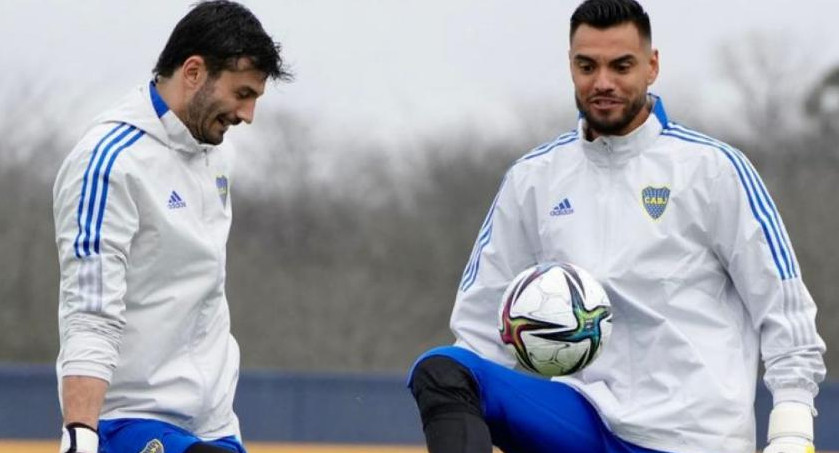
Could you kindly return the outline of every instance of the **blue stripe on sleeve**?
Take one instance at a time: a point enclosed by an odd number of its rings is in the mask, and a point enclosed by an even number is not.
[[[489,243],[492,237],[494,212],[497,206],[499,195],[507,179],[507,175],[505,175],[498,192],[482,225],[474,248],[463,274],[460,286],[460,291],[466,291],[476,281],[480,263],[481,255],[484,249]],[[577,130],[561,135],[551,142],[538,147],[517,160],[513,165],[547,154],[559,146],[570,143],[578,139]]]
[[[777,222],[777,212],[771,207],[775,204],[770,204],[759,191],[762,184],[759,177],[755,173],[753,169],[746,161],[740,152],[733,152],[734,156],[739,160],[745,171],[751,184],[751,188],[755,194],[762,212],[768,219],[777,245],[785,266],[787,278],[793,277],[790,259],[785,242],[781,239],[780,226]],[[770,205],[768,210],[766,205]]]
[[[90,256],[91,229],[93,221],[93,215],[97,198],[100,175],[102,171],[102,167],[114,145],[121,141],[130,133],[137,128],[130,126],[121,133],[107,145],[99,156],[97,163],[92,176],[91,193],[88,202],[84,230],[84,238],[82,246],[85,256]]]
[[[751,184],[750,187],[755,195],[762,212],[769,221],[775,240],[785,265],[787,278],[796,277],[795,267],[787,239],[778,214],[777,209],[764,187],[763,183],[754,168],[741,152],[724,143],[700,133],[688,129],[682,126],[673,124],[674,128],[681,131],[711,142],[716,146],[724,148],[730,151],[739,162],[746,173]]]
[[[782,223],[777,208],[765,187],[764,183],[758,175],[757,172],[748,160],[744,161],[751,173],[755,175],[758,186],[763,197],[767,202],[770,208],[775,224],[781,233],[781,241],[783,241],[783,248],[789,255],[785,254],[786,263],[788,272],[794,277],[798,276],[797,266],[789,244],[789,240],[785,230],[782,226]]]
[[[477,273],[480,262],[480,255],[483,249],[489,241],[492,231],[492,221],[500,193],[507,179],[506,174],[500,186],[499,190],[494,199],[490,209],[479,232],[479,236],[474,247],[473,252],[467,265],[462,278],[460,289],[464,291],[469,288],[474,281]]]
[[[83,210],[87,193],[88,181],[90,171],[98,153],[103,143],[107,140],[121,128],[126,125],[124,123],[120,123],[105,135],[97,144],[94,148],[84,174],[82,182],[82,188],[77,213],[77,222],[78,232],[74,244],[75,257],[81,258],[81,254],[79,250],[80,243],[79,243],[83,229],[82,228],[82,218]]]
[[[109,186],[109,181],[110,173],[116,159],[122,151],[129,147],[139,139],[145,132],[139,129],[132,137],[113,152],[107,165],[103,180],[103,189],[99,209],[96,227],[96,233],[94,241],[94,252],[98,255],[100,252],[100,248],[101,228],[105,211]]]
[[[516,163],[531,159],[548,153],[556,147],[572,142],[578,138],[577,130],[561,135],[555,140],[537,148],[517,160]]]
[[[768,212],[761,195],[755,187],[755,179],[760,180],[751,171],[737,151],[725,144],[709,137],[686,129],[671,122],[669,126],[661,134],[690,142],[711,146],[721,151],[733,165],[737,173],[747,197],[753,215],[760,225],[770,250],[773,260],[782,280],[792,278],[795,274],[790,271],[791,267],[789,254],[785,248],[786,244],[782,243],[779,236],[780,225],[772,221],[777,219],[777,213],[774,218]],[[770,204],[771,210],[775,209],[774,204]],[[768,197],[764,191],[763,196]]]

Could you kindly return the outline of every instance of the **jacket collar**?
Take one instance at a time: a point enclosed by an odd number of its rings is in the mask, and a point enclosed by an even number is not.
[[[147,85],[141,86],[132,91],[117,107],[106,112],[98,118],[96,122],[121,122],[130,124],[145,132],[170,148],[186,153],[193,154],[213,149],[213,145],[199,143],[192,135],[182,121],[171,111],[157,91],[152,81]]]
[[[650,94],[653,105],[650,114],[644,123],[626,135],[618,136],[601,136],[591,141],[587,140],[585,132],[586,127],[585,120],[581,117],[578,123],[578,131],[585,154],[593,161],[600,164],[622,164],[653,144],[656,139],[669,122],[662,102],[658,96]]]
[[[148,98],[167,135],[168,144],[171,148],[190,153],[195,153],[210,150],[213,145],[202,144],[197,141],[185,125],[166,104],[159,94],[153,81],[148,84]]]

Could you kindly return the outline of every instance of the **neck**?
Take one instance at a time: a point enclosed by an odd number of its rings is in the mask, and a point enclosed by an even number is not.
[[[166,103],[169,108],[181,121],[185,121],[186,100],[182,90],[177,85],[177,81],[171,78],[159,77],[156,81],[155,86],[160,96]]]

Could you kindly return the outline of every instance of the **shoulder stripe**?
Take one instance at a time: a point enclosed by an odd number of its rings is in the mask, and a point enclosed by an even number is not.
[[[116,156],[142,136],[144,132],[131,125],[121,123],[112,130],[97,144],[92,153],[83,181],[77,222],[79,229],[74,246],[77,257],[90,256],[92,247],[94,253],[99,254],[99,235],[106,202],[110,172]]]
[[[578,132],[575,130],[561,135],[551,142],[541,145],[518,159],[515,163],[517,163],[531,159],[548,153],[558,146],[560,146],[575,141],[578,137]]]
[[[91,249],[90,245],[92,237],[91,229],[94,223],[93,215],[96,210],[97,200],[101,198],[99,191],[99,187],[101,184],[102,168],[108,156],[116,144],[122,141],[135,129],[134,126],[128,125],[125,129],[105,146],[97,156],[91,158],[97,157],[97,161],[93,173],[89,177],[89,182],[91,185],[90,195],[87,201],[85,221],[84,222],[84,239],[82,243],[83,252],[85,256],[91,256]]]
[[[763,213],[768,216],[777,242],[780,246],[780,250],[784,260],[788,278],[797,277],[797,270],[795,260],[790,251],[789,240],[781,222],[776,205],[770,196],[756,170],[748,159],[741,152],[726,144],[708,136],[673,123],[674,128],[696,136],[712,142],[717,146],[726,148],[730,150],[745,170],[749,180],[752,184],[751,188],[756,193],[758,201]],[[765,201],[768,208],[763,205],[762,201]]]
[[[460,290],[464,291],[471,287],[477,278],[478,271],[480,266],[480,260],[483,249],[488,245],[492,237],[494,213],[496,209],[500,192],[507,180],[509,173],[509,169],[501,183],[497,194],[493,201],[489,211],[484,220],[479,231],[478,238],[474,246],[468,262],[461,279]],[[576,129],[567,133],[561,135],[552,141],[536,148],[514,162],[512,166],[522,162],[548,153],[560,146],[574,141],[578,139],[578,133]]]
[[[141,130],[137,130],[131,137],[112,153],[106,168],[103,178],[103,187],[101,200],[99,206],[98,217],[96,227],[96,232],[94,242],[94,252],[99,255],[100,251],[101,227],[105,212],[105,209],[109,187],[110,173],[116,159],[121,152],[130,146],[146,133]]]
[[[74,244],[75,255],[77,258],[81,258],[80,244],[81,236],[83,231],[82,224],[83,211],[87,197],[88,182],[91,168],[104,142],[106,141],[118,131],[126,125],[124,123],[120,123],[108,132],[97,144],[92,151],[91,156],[83,176],[81,193],[77,213],[77,222],[78,232]]]
[[[788,272],[794,277],[798,277],[797,263],[791,248],[787,232],[783,226],[776,206],[773,200],[768,193],[764,183],[751,163],[747,159],[743,159],[745,162],[749,171],[753,174],[761,194],[768,204],[776,226],[780,232],[780,238],[783,243],[784,248],[788,255],[785,255]]]
[[[507,180],[507,174],[505,174],[498,191],[492,203],[489,211],[485,219],[479,232],[478,238],[474,247],[471,255],[463,274],[460,287],[461,291],[465,291],[473,284],[476,279],[480,263],[480,256],[483,250],[490,240],[492,232],[494,212],[496,208],[501,191]]]
[[[782,280],[788,279],[797,276],[794,259],[789,251],[789,247],[785,232],[781,223],[775,206],[765,189],[762,182],[756,172],[745,157],[737,150],[724,143],[671,122],[661,134],[690,142],[707,145],[720,150],[734,166],[747,197],[753,215],[760,225],[774,261]]]
[[[744,162],[745,160],[737,150],[724,143],[672,123],[670,128],[663,134],[713,147],[723,152],[732,164],[737,172],[743,187],[746,192],[751,209],[755,218],[760,224],[782,279],[792,278],[791,265],[785,246],[785,242],[779,236],[779,229],[774,220],[774,216],[767,212],[766,204],[756,187],[755,178],[749,166]]]

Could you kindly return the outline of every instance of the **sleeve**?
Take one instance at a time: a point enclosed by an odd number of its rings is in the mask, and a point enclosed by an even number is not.
[[[817,332],[815,322],[816,306],[801,278],[799,267],[786,230],[776,207],[759,176],[748,160],[738,151],[731,149],[725,152],[730,163],[714,183],[716,214],[716,249],[747,309],[754,327],[759,333],[761,355],[765,369],[764,380],[776,403],[790,400],[811,405],[826,372],[823,357],[825,345]]]
[[[527,221],[522,215],[524,199],[517,196],[513,171],[507,173],[482,225],[459,286],[450,322],[450,326],[456,338],[455,344],[468,349],[492,361],[510,367],[515,363],[514,357],[505,350],[500,340],[497,317],[502,295],[507,285],[520,271],[537,262],[537,254],[533,245],[534,239],[528,237],[525,226]]]
[[[84,141],[71,153],[60,169],[53,190],[53,207],[60,272],[59,317],[60,349],[57,366],[59,380],[69,375],[97,377],[109,382],[117,363],[118,352],[125,320],[126,267],[132,238],[139,226],[138,210],[129,192],[128,179],[117,163],[119,140],[131,140],[130,136],[121,134],[118,126],[95,145],[84,147]]]

